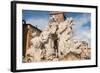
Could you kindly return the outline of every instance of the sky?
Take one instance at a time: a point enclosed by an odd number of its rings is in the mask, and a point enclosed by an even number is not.
[[[75,24],[73,26],[73,39],[83,40],[88,42],[90,46],[91,40],[91,14],[90,13],[86,13],[72,12],[64,12],[65,17],[72,17],[74,20]],[[42,30],[43,29],[48,25],[49,19],[49,11],[42,11],[28,10],[23,10],[22,13],[22,20],[23,18],[26,22],[27,23],[32,24],[32,25],[37,27]]]

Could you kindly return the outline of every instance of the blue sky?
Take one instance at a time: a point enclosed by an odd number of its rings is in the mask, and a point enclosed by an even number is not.
[[[33,26],[37,26],[38,28],[42,30],[44,28],[46,28],[44,27],[48,24],[49,16],[49,12],[47,11],[37,11],[27,10],[23,10],[22,13],[23,16],[22,17],[25,21],[26,19],[26,23],[29,23],[33,25]]]
[[[72,12],[66,12],[64,13],[66,17],[72,17],[74,19],[75,23],[75,25],[73,27],[73,38],[76,39],[88,41],[90,44],[91,40],[91,14],[90,13],[86,13]],[[38,28],[42,30],[44,28],[48,25],[49,17],[49,11],[41,11],[27,10],[23,10],[22,13],[22,19],[26,20],[26,23],[29,23],[33,25],[33,26],[37,26]]]

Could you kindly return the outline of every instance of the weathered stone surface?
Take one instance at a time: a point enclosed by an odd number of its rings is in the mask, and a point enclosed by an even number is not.
[[[72,27],[74,23],[72,18],[67,18],[66,20],[59,22],[55,21],[57,22],[49,22],[48,26],[41,32],[40,36],[36,37],[33,37],[31,41],[32,43],[32,45],[28,51],[27,49],[27,53],[26,57],[27,57],[25,60],[27,63],[28,61],[29,58],[30,58],[31,61],[28,62],[32,62],[47,61],[58,61],[67,60],[65,61],[70,60],[77,60],[90,59],[91,57],[91,48],[88,47],[88,43],[85,41],[81,41],[73,39],[71,39],[73,34],[73,32],[72,34],[73,30]],[[52,19],[56,20],[55,17]],[[33,34],[32,34],[33,36],[35,35]],[[28,58],[27,56],[29,56]]]

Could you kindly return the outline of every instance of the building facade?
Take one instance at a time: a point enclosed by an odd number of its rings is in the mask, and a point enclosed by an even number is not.
[[[32,33],[36,33],[36,36],[39,36],[41,32],[42,31],[37,28],[37,27],[30,25],[32,24],[23,24],[23,57],[25,57],[27,49],[29,49],[31,45],[32,45],[31,40],[33,37],[32,38]]]

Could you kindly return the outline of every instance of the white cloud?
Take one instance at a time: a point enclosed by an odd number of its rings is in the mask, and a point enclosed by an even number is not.
[[[89,22],[90,22],[91,18],[90,20],[90,14],[84,14],[80,15],[74,18],[75,23],[74,21],[75,24],[74,29],[77,30],[81,29],[81,27]]]
[[[83,25],[88,24],[86,23],[90,22],[91,19],[89,18],[91,18],[90,15],[91,14],[82,14],[84,15],[80,15],[74,18],[75,22],[75,25],[73,27],[73,39],[83,40],[88,42],[88,43],[90,47],[91,39],[91,29],[87,27],[83,27]]]
[[[75,20],[78,20],[77,23],[78,24],[82,25],[85,24],[90,21],[90,14],[84,14],[80,15],[76,17],[75,16]]]
[[[38,26],[37,27],[42,30],[44,27],[48,25],[48,19],[46,18],[30,18],[25,22],[31,24],[34,26]]]
[[[73,39],[84,40],[88,42],[90,46],[91,40],[91,29],[86,27],[84,28],[82,27],[83,25],[88,23],[89,21],[90,23],[91,18],[90,20],[90,15],[86,14],[82,14],[84,15],[80,15],[74,18],[73,18],[75,22],[75,25],[73,27]],[[48,25],[48,18],[44,17],[45,18],[30,18],[25,22],[28,23],[29,23],[33,25],[34,26],[38,25],[37,26],[38,28],[42,30],[44,28]]]
[[[77,31],[73,37],[73,39],[75,39],[83,41],[87,41],[90,47],[91,43],[90,45],[91,41],[91,31],[89,30],[80,30],[79,32]]]

